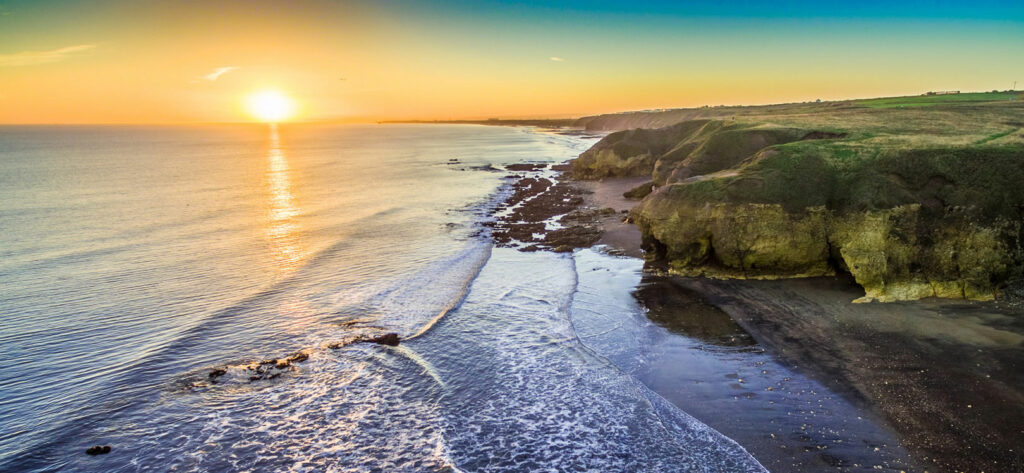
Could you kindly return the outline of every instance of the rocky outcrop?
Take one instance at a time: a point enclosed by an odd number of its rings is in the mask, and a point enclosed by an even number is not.
[[[1021,268],[1020,244],[1021,222],[1001,219],[982,225],[970,218],[951,212],[938,217],[929,217],[918,203],[885,210],[851,214],[832,220],[828,240],[837,253],[836,261],[852,274],[866,292],[863,301],[877,300],[882,301],[909,300],[932,297],[986,300],[994,298],[1001,284]]]
[[[648,169],[657,187],[631,213],[643,233],[646,249],[651,256],[667,261],[673,273],[736,278],[774,278],[820,276],[848,271],[866,291],[861,301],[893,301],[931,297],[992,299],[1006,280],[1020,275],[1024,266],[1021,243],[1024,238],[1024,142],[991,146],[934,144],[877,146],[867,134],[849,136],[843,131],[699,120],[663,129],[609,135],[572,164],[574,172],[583,177],[633,175]],[[648,147],[638,141],[641,136],[656,137]]]
[[[400,336],[396,333],[388,333],[367,339],[366,338],[365,342],[378,344],[382,345],[393,346],[398,346],[400,342]]]
[[[647,200],[634,212],[648,251],[668,261],[673,272],[684,275],[729,278],[784,278],[834,275],[837,271],[850,273],[865,290],[865,296],[858,302],[909,300],[931,297],[989,300],[995,296],[1001,284],[1021,270],[1020,221],[1001,220],[984,225],[952,214],[935,220],[917,203],[890,209],[841,214],[822,207],[807,208],[802,212],[789,212],[780,204],[738,203],[718,203],[701,205],[685,202],[669,205],[671,201],[663,197]]]
[[[823,207],[813,208],[801,214],[791,214],[778,205],[766,204],[747,204],[739,205],[720,203],[695,205],[657,196],[672,186],[649,196],[634,212],[634,216],[643,233],[648,252],[668,261],[675,273],[692,276],[765,278],[821,276],[835,274],[829,263],[828,230],[828,213]]]
[[[102,446],[100,445],[96,445],[86,449],[85,453],[89,455],[101,455],[110,453],[112,449],[111,446],[107,445]]]
[[[607,177],[621,177],[650,175],[657,160],[680,141],[692,135],[704,122],[691,122],[655,130],[641,129],[626,130],[609,134],[571,163],[572,175],[577,178],[586,179],[597,179]]]
[[[648,181],[637,186],[623,193],[623,197],[628,198],[626,199],[640,200],[649,195],[656,187],[655,183],[652,181]]]

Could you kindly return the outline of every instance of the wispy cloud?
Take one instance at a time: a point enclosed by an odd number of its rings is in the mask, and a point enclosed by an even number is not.
[[[96,47],[95,43],[70,46],[48,51],[26,51],[9,54],[0,54],[0,67],[29,66],[57,62],[76,54],[90,50]]]
[[[203,76],[203,79],[210,81],[215,81],[219,79],[223,75],[229,72],[239,69],[239,67],[233,66],[226,67],[222,67],[216,68],[213,72]]]
[[[564,62],[565,60],[564,58],[552,56],[548,58],[552,61],[559,62]]]

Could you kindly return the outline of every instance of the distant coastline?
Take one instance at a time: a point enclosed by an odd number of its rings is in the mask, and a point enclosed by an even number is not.
[[[590,131],[616,131],[637,128],[662,128],[685,120],[704,119],[718,119],[760,116],[793,115],[826,111],[840,111],[858,109],[914,108],[953,105],[976,105],[980,103],[1022,102],[1024,91],[1016,90],[1005,91],[949,93],[926,92],[919,95],[826,101],[812,101],[758,105],[725,105],[625,111],[578,117],[553,119],[529,118],[506,119],[502,118],[447,120],[383,120],[380,124],[472,124],[502,126],[532,126],[552,128],[578,128]]]
[[[470,124],[500,126],[531,126],[547,128],[572,128],[577,127],[578,119],[572,118],[567,118],[563,119],[496,119],[474,120],[388,120],[377,122],[381,124]]]

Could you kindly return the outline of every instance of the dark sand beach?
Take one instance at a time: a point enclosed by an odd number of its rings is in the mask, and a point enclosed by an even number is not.
[[[1019,449],[1024,442],[1024,383],[1020,376],[1024,358],[1024,329],[1019,312],[995,303],[933,300],[898,303],[850,304],[860,288],[845,278],[824,278],[778,281],[746,281],[672,278],[680,286],[704,295],[778,358],[884,419],[914,456],[931,471],[1024,471],[1024,456]]]

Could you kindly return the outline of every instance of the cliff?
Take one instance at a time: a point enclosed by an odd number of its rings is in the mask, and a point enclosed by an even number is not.
[[[627,130],[610,134],[571,163],[574,175],[580,178],[650,175],[654,189],[632,211],[650,256],[666,260],[674,273],[735,278],[773,278],[819,276],[848,271],[865,290],[864,300],[894,301],[930,297],[992,299],[1004,282],[1024,272],[1024,130],[1024,106],[1020,103],[922,107],[914,109],[861,107],[820,109],[817,113],[774,115],[749,114],[746,118],[688,120],[662,128]],[[630,192],[641,197],[645,188]]]

